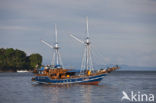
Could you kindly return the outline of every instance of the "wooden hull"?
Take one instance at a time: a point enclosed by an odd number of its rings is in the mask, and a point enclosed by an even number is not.
[[[37,76],[32,80],[39,83],[50,84],[78,84],[93,85],[97,85],[104,77],[105,75],[106,77],[106,73],[102,74],[93,76],[88,76],[77,78],[62,79],[51,79],[47,76]]]

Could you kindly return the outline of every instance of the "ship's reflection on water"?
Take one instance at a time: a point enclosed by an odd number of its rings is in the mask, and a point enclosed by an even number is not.
[[[81,95],[82,94],[84,102],[89,103],[91,103],[91,86],[88,86],[88,88],[85,88],[83,85],[82,88],[80,91]]]
[[[72,84],[57,85],[45,84],[33,84],[34,87],[41,87],[43,88],[43,92],[41,93],[47,94],[51,94],[49,95],[48,96],[50,101],[48,102],[54,102],[59,103],[57,102],[70,103],[76,102],[92,103],[92,99],[91,101],[92,95],[92,91],[93,93],[92,89],[95,87],[101,87],[104,85],[88,85]]]

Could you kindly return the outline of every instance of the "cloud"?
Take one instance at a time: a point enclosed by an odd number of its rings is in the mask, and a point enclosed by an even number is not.
[[[95,59],[96,63],[103,63],[103,61],[107,63],[113,63],[135,65],[156,66],[156,64],[152,61],[156,61],[156,58],[152,58],[156,53],[156,46],[155,48],[156,40],[156,20],[155,22],[156,14],[156,2],[152,0],[120,0],[116,1],[112,0],[78,0],[80,1],[72,0],[21,0],[5,0],[0,2],[0,47],[7,47],[20,48],[24,50],[30,54],[30,52],[37,52],[41,53],[44,57],[44,63],[46,63],[51,59],[49,55],[51,55],[52,50],[42,45],[39,41],[43,39],[53,43],[54,37],[54,30],[53,24],[58,24],[58,30],[60,45],[62,47],[61,52],[64,60],[67,60],[66,63],[69,63],[74,60],[76,65],[76,62],[80,64],[82,54],[83,50],[83,46],[71,39],[68,35],[71,33],[77,34],[76,35],[81,38],[85,37],[85,16],[89,16],[89,32],[92,38],[93,48],[93,55],[95,55]],[[98,54],[102,54],[99,57]]]
[[[0,30],[29,30],[31,29],[27,27],[17,26],[0,26]]]

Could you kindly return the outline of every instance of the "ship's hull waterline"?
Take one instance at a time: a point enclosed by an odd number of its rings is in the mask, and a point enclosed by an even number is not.
[[[47,76],[36,76],[33,81],[38,82],[36,83],[49,84],[55,84],[59,85],[64,84],[82,84],[86,85],[84,84],[91,85],[96,85],[108,74],[107,73],[103,74],[94,76],[90,76],[78,78],[74,78],[64,79],[52,79]]]

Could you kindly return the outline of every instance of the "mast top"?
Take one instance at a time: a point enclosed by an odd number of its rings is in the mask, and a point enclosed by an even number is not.
[[[86,17],[86,31],[87,37],[89,37],[88,26],[88,17]]]
[[[55,40],[56,44],[58,41],[57,38],[58,40],[57,35],[58,35],[57,32],[57,25],[55,23]]]

